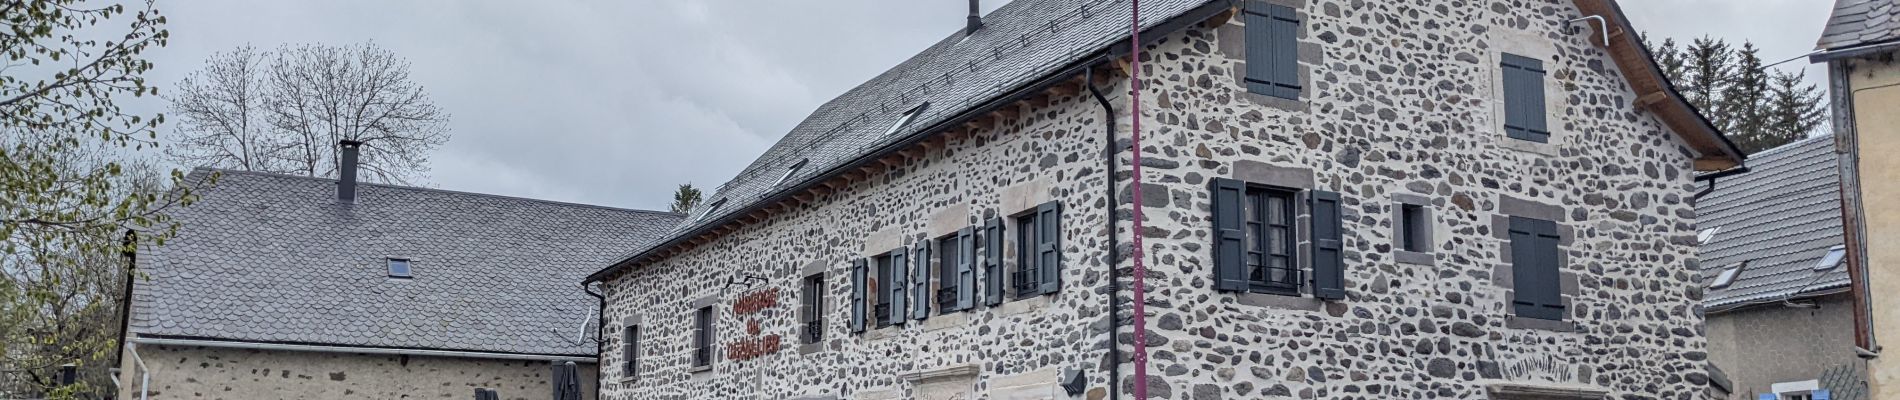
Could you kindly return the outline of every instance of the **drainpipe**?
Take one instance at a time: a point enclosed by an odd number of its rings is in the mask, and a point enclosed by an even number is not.
[[[1716,189],[1717,179],[1730,176],[1742,174],[1750,172],[1751,168],[1745,165],[1738,167],[1715,172],[1695,177],[1694,181],[1700,182],[1704,181],[1708,182],[1708,187],[1692,195],[1692,205],[1698,203],[1701,198],[1711,193]]]
[[[1120,259],[1119,244],[1119,235],[1114,231],[1118,223],[1118,207],[1116,203],[1117,143],[1118,139],[1114,107],[1099,88],[1094,85],[1093,73],[1094,67],[1085,68],[1084,84],[1103,110],[1105,118],[1106,145],[1104,151],[1104,161],[1106,165],[1107,178],[1106,191],[1107,195],[1106,208],[1107,220],[1110,227],[1108,238],[1108,275],[1109,295],[1106,303],[1111,327],[1107,335],[1110,362],[1109,381],[1109,399],[1119,399],[1120,381],[1119,367],[1121,355],[1117,338],[1120,326],[1119,311],[1119,278],[1117,274]]]
[[[599,360],[604,359],[603,349],[605,341],[604,337],[606,300],[603,294],[593,292],[588,282],[582,282],[581,286],[584,293],[597,299],[598,303],[597,309],[596,346],[596,352],[597,380],[593,398],[600,399],[604,388],[600,377],[609,372]]]

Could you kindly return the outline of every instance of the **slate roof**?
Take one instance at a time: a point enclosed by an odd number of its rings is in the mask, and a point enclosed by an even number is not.
[[[612,261],[620,251],[655,239],[683,218],[680,214],[603,207],[420,188],[370,184],[358,185],[358,202],[346,206],[335,203],[335,180],[226,170],[195,204],[172,212],[182,229],[166,244],[142,249],[136,261],[150,279],[136,282],[131,327],[138,335],[261,342],[590,356],[597,350],[593,343],[578,340],[597,303],[576,284],[590,271]],[[410,258],[413,279],[387,278],[386,258]],[[214,170],[198,169],[191,174],[195,182]]]
[[[1825,135],[1806,139],[1755,154],[1750,157],[1751,172],[1717,180],[1715,191],[1701,199],[1697,207],[1699,229],[1718,229],[1708,242],[1701,245],[1699,258],[1704,285],[1710,285],[1722,270],[1746,261],[1746,265],[1728,287],[1708,289],[1704,306],[1716,309],[1844,288],[1850,281],[1844,261],[1830,270],[1817,272],[1814,268],[1830,249],[1844,243],[1838,175],[1832,137]]]
[[[1836,0],[1835,7],[1820,39],[1817,44],[1817,49],[1838,49],[1863,44],[1885,42],[1900,39],[1900,0]]]

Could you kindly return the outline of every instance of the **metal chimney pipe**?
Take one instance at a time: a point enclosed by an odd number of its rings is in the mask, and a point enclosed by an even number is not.
[[[973,34],[983,26],[981,19],[979,6],[980,0],[969,0],[969,13],[967,18],[966,35]]]
[[[339,167],[339,177],[337,185],[337,198],[340,203],[353,203],[355,198],[355,191],[357,184],[357,175],[359,152],[359,147],[364,143],[346,139],[339,142],[342,152]]]

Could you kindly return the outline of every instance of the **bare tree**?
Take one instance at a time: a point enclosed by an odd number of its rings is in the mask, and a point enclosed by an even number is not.
[[[350,46],[311,44],[281,47],[274,51],[260,52],[248,46],[210,57],[205,68],[187,77],[172,100],[172,112],[182,120],[174,136],[176,147],[167,154],[183,164],[334,178],[340,153],[336,143],[346,139],[364,142],[376,151],[363,152],[359,165],[366,180],[407,184],[427,174],[429,153],[447,140],[448,115],[432,103],[424,89],[409,77],[410,64],[391,52],[367,43]]]

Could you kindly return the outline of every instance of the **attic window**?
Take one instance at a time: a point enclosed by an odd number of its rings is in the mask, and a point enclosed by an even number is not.
[[[1746,261],[1727,268],[1722,271],[1715,279],[1713,283],[1708,287],[1713,288],[1725,288],[1732,284],[1741,269],[1746,266]]]
[[[927,103],[923,103],[905,112],[883,135],[888,136],[894,134],[914,120],[916,116],[922,113],[930,105]]]
[[[1719,226],[1705,229],[1698,233],[1698,244],[1709,244],[1716,234],[1720,231],[1721,227]]]
[[[1845,252],[1844,246],[1833,246],[1828,252],[1813,268],[1817,271],[1827,271],[1836,268],[1844,258]]]
[[[387,265],[388,277],[393,278],[412,278],[410,264],[410,260],[398,258],[387,258]]]
[[[707,218],[711,216],[726,202],[726,198],[721,198],[707,207],[696,220],[696,222],[702,222]]]
[[[785,183],[799,172],[801,168],[807,164],[808,159],[802,159],[789,167],[785,173],[772,185],[775,187]]]

